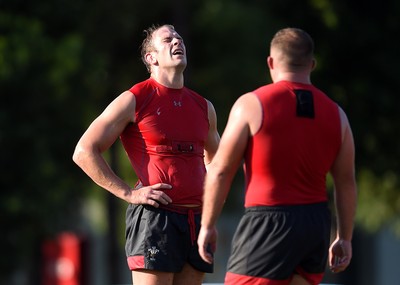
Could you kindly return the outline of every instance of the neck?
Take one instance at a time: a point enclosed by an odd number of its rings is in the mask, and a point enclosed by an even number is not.
[[[287,81],[300,83],[307,84],[311,84],[310,75],[309,73],[298,73],[288,72],[285,72],[277,74],[272,78],[273,80],[273,82],[283,81]]]
[[[304,74],[294,73],[286,72],[288,73],[283,73],[279,74],[272,79],[274,82],[283,81],[283,80],[287,81],[300,83],[307,84],[311,84],[310,75],[308,74]]]
[[[153,70],[152,74],[151,72],[151,77],[155,80],[162,85],[167,87],[170,88],[178,89],[183,88],[184,84],[184,79],[183,72],[180,72],[175,70],[171,72],[165,72],[167,71],[160,72],[160,70]]]

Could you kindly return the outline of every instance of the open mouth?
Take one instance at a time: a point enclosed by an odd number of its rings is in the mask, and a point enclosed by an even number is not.
[[[174,50],[172,54],[175,55],[184,55],[184,53],[182,49],[176,49],[175,52]]]

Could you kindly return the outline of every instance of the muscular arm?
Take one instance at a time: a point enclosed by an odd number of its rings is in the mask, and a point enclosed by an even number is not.
[[[209,130],[207,140],[205,144],[204,158],[204,162],[206,166],[207,167],[212,160],[217,150],[220,141],[220,137],[217,128],[217,119],[216,112],[211,102],[207,101],[208,107],[208,108]]]
[[[227,125],[222,136],[219,146],[214,158],[209,166],[208,172],[206,177],[201,226],[201,230],[198,238],[199,252],[203,259],[207,262],[212,263],[213,259],[211,254],[206,250],[209,245],[215,251],[217,234],[215,226],[217,219],[221,212],[232,182],[234,176],[242,160],[244,152],[246,148],[249,136],[253,134],[260,124],[261,112],[261,108],[257,99],[249,93],[239,98],[234,105],[231,110]]]
[[[161,188],[170,188],[170,185],[162,184],[147,187],[133,192],[130,186],[114,173],[102,155],[102,153],[109,149],[123,131],[128,124],[134,120],[135,109],[136,105],[135,97],[130,91],[126,91],[119,96],[105,109],[101,115],[94,120],[78,142],[73,155],[73,161],[97,184],[110,192],[116,196],[130,203],[140,204],[140,203],[158,206],[157,201],[165,204],[171,201],[167,195],[166,195],[153,190]]]
[[[335,202],[337,217],[337,230],[336,239],[330,249],[330,264],[332,271],[336,272],[344,270],[349,265],[352,255],[352,251],[351,242],[353,231],[354,218],[356,210],[357,198],[357,188],[355,178],[355,168],[354,164],[355,154],[353,136],[348,120],[343,110],[340,108],[340,114],[342,126],[342,144],[337,157],[332,167],[331,172],[334,181],[335,193]]]

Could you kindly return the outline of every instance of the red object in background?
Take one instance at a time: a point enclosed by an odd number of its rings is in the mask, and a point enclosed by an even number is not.
[[[42,246],[43,264],[42,285],[80,285],[81,255],[81,248],[80,240],[76,234],[67,232],[59,234],[55,239],[45,241]]]

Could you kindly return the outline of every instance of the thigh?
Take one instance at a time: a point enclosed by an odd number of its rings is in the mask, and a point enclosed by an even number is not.
[[[305,279],[301,276],[297,274],[294,274],[292,279],[290,283],[290,285],[311,285],[311,283],[310,283]]]
[[[164,272],[152,270],[140,269],[142,270],[138,270],[132,271],[132,280],[134,285],[173,285],[174,275],[174,273]]]
[[[194,285],[201,285],[205,274],[202,272],[197,270],[190,265],[190,264],[186,263],[183,268],[181,272],[177,273],[174,274],[174,278],[173,285],[189,285],[187,284]]]

